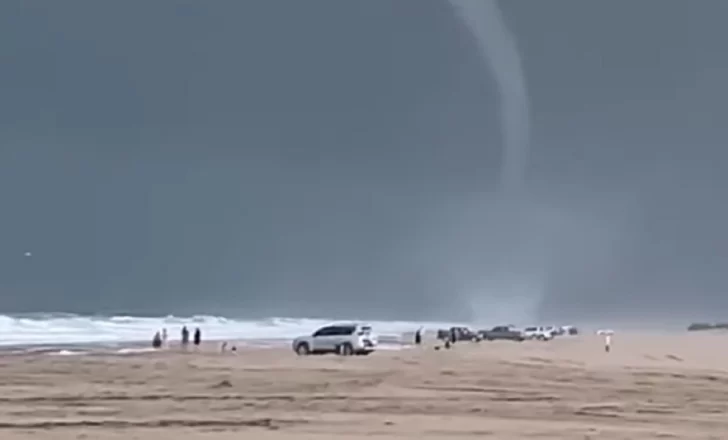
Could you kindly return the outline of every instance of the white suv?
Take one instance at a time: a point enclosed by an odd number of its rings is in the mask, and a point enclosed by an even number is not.
[[[320,328],[310,336],[302,336],[294,339],[292,346],[293,350],[299,355],[335,353],[346,356],[351,355],[367,355],[375,350],[377,343],[377,339],[372,333],[371,326],[358,324],[335,324]]]
[[[553,327],[526,327],[523,332],[525,339],[531,339],[542,340],[544,341],[553,339],[555,335]]]

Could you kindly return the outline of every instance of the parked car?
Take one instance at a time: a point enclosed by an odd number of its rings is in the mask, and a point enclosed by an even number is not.
[[[578,335],[579,331],[578,330],[575,326],[568,325],[566,326],[562,326],[561,328],[564,332],[565,334],[572,335]]]
[[[477,333],[470,329],[466,327],[452,327],[449,329],[442,329],[438,330],[437,335],[437,339],[442,340],[448,340],[452,342],[465,341],[472,341],[477,342],[481,339]]]
[[[546,341],[551,340],[555,337],[556,333],[552,327],[542,327],[544,326],[537,327],[528,327],[523,330],[523,335],[525,339],[537,340]]]
[[[490,341],[497,340],[509,340],[521,342],[526,339],[523,332],[519,330],[512,326],[497,326],[489,330],[480,331],[479,334],[482,339]]]

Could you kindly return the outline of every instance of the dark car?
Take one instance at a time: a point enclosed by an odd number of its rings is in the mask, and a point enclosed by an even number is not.
[[[465,341],[472,341],[476,342],[480,340],[479,334],[466,327],[452,327],[449,329],[442,329],[438,330],[437,335],[437,339],[442,340],[448,340],[452,342]]]
[[[479,334],[482,339],[490,341],[497,340],[509,340],[516,341],[520,342],[526,340],[522,332],[510,326],[497,326],[489,330],[480,331]]]

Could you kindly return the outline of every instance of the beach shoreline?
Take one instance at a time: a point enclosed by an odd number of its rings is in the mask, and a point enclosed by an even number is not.
[[[102,342],[55,343],[16,344],[4,346],[0,346],[0,356],[14,355],[19,356],[36,354],[41,355],[57,354],[100,355],[148,353],[174,351],[193,351],[195,347],[191,342],[185,350],[179,341],[168,341],[167,345],[161,348],[153,348],[151,341],[123,341],[114,343]],[[204,341],[201,345],[205,352],[213,351],[213,347],[221,348],[224,342],[239,349],[248,348],[265,348],[278,349],[290,345],[290,339],[243,339],[239,340],[215,339]]]

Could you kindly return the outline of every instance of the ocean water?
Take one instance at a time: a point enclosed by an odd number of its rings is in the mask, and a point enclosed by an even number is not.
[[[88,316],[68,314],[31,314],[29,315],[0,315],[0,346],[102,343],[118,344],[146,341],[150,341],[155,332],[164,328],[168,329],[170,340],[178,340],[181,327],[186,325],[191,329],[198,327],[203,331],[203,339],[214,340],[287,341],[298,336],[309,334],[321,326],[336,322],[344,322],[348,320],[292,318],[270,318],[259,320],[238,320],[215,316],[198,316],[182,317]],[[444,327],[450,327],[451,323],[387,321],[364,321],[373,326],[374,331],[383,339],[398,340],[402,334],[412,333],[421,326],[428,330]]]

